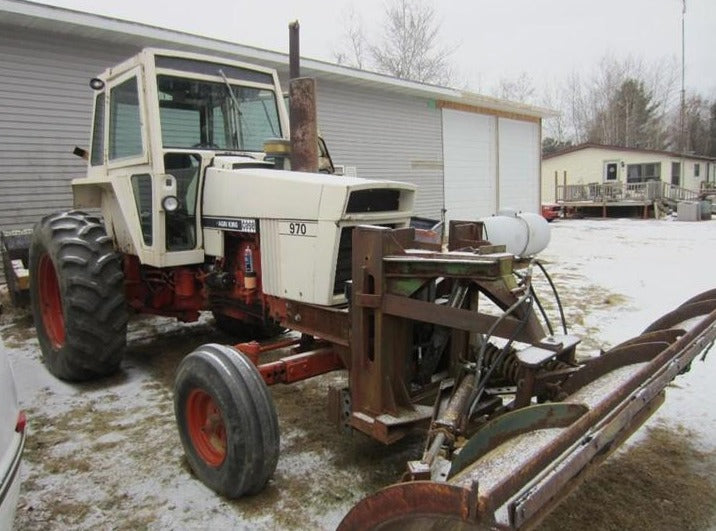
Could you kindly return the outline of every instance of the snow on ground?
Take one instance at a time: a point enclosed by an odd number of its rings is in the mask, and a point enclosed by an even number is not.
[[[406,460],[420,454],[422,439],[413,437],[390,449],[358,435],[342,435],[324,421],[325,392],[329,385],[342,382],[343,374],[329,375],[293,386],[272,388],[281,426],[281,455],[276,475],[265,491],[247,500],[227,501],[215,495],[192,476],[185,462],[175,425],[171,392],[174,371],[182,357],[204,342],[230,342],[205,320],[187,327],[162,319],[139,318],[132,322],[128,351],[121,373],[107,380],[83,385],[69,385],[52,378],[42,365],[30,318],[24,313],[6,311],[0,318],[0,348],[7,350],[15,370],[22,405],[29,413],[30,424],[20,505],[16,517],[17,529],[188,529],[205,528],[264,529],[289,528],[332,529],[352,505],[364,495],[398,478]],[[552,242],[542,257],[562,295],[571,331],[585,336],[584,351],[594,352],[640,333],[649,323],[695,294],[716,287],[716,221],[692,223],[669,221],[618,220],[561,220],[552,224]],[[705,363],[695,362],[691,372],[678,378],[668,391],[666,403],[648,424],[688,428],[698,435],[700,445],[716,449],[716,388],[710,383],[716,367],[714,348]],[[542,298],[552,315],[557,315],[546,291]]]
[[[569,323],[582,322],[571,327],[576,334],[588,334],[590,345],[608,347],[639,334],[648,324],[693,296],[706,290],[716,288],[716,220],[705,222],[681,222],[668,220],[601,219],[559,221],[552,224],[552,239],[548,248],[541,256],[553,273],[554,280],[565,297]],[[694,361],[691,372],[677,378],[668,390],[666,403],[649,422],[685,427],[700,435],[700,442],[712,450],[716,448],[716,388],[711,384],[716,368],[716,349],[712,348],[705,362]]]

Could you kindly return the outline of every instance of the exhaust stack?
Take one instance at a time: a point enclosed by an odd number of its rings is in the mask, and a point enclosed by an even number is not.
[[[300,78],[299,33],[299,22],[294,20],[289,26],[289,55],[290,67],[289,106],[291,149],[291,167],[293,171],[318,172],[318,147],[317,118],[315,98],[316,86],[315,78]]]

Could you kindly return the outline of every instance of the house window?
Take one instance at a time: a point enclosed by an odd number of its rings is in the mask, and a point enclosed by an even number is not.
[[[695,177],[699,177],[700,175],[700,164],[698,163],[697,162],[694,166],[694,175]]]
[[[641,163],[639,164],[631,164],[627,165],[627,183],[638,183],[657,180],[660,180],[661,176],[661,163]]]

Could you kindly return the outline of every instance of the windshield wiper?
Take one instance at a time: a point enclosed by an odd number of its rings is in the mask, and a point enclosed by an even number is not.
[[[243,137],[240,120],[241,110],[240,112],[239,102],[235,95],[234,91],[222,69],[219,69],[218,72],[221,76],[227,89],[235,110],[233,118],[234,124],[234,128],[233,135],[236,146],[240,149],[243,147]],[[238,131],[238,140],[236,137]]]

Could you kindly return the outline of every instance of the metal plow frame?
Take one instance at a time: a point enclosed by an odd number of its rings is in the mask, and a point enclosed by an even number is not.
[[[570,335],[546,335],[532,309],[495,322],[494,318],[467,307],[431,304],[413,297],[421,285],[435,277],[466,280],[503,308],[518,298],[519,289],[510,279],[520,265],[482,240],[480,227],[473,223],[451,228],[452,249],[473,247],[474,257],[450,253],[409,252],[412,234],[360,227],[354,235],[354,252],[364,260],[354,260],[350,388],[353,406],[349,424],[387,443],[403,436],[410,425],[428,424],[428,436],[422,460],[410,462],[403,482],[387,487],[359,502],[342,521],[338,529],[410,529],[531,528],[584,479],[589,468],[601,462],[637,429],[663,403],[666,386],[702,352],[707,351],[716,338],[716,289],[700,294],[653,323],[641,334],[584,363],[576,363],[575,348],[579,340]],[[475,428],[470,400],[475,397],[476,375],[460,368],[458,351],[469,348],[469,334],[483,334],[489,333],[528,344],[515,357],[513,401],[487,409]],[[433,392],[434,407],[421,405],[419,393],[411,394],[404,368],[410,359],[405,345],[409,344],[410,323],[427,323],[451,328],[449,374]]]

